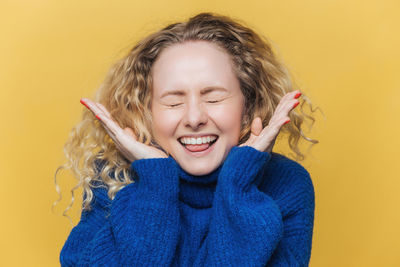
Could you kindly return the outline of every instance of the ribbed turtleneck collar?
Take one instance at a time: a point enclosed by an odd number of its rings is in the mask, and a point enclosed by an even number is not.
[[[184,203],[194,208],[208,208],[212,206],[212,204],[217,183],[219,174],[222,168],[222,165],[212,172],[206,175],[197,176],[189,174],[178,165],[178,173],[180,180],[180,186],[179,199]]]

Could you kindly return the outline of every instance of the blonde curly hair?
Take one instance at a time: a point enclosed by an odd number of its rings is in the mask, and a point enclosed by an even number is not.
[[[226,51],[233,63],[235,73],[240,83],[241,90],[245,98],[245,109],[240,136],[239,144],[243,143],[248,139],[252,120],[256,117],[262,118],[263,126],[267,125],[282,97],[286,94],[296,89],[288,70],[275,55],[267,38],[256,33],[239,20],[213,13],[205,12],[191,17],[185,22],[173,23],[141,40],[121,59],[114,64],[96,94],[94,100],[104,105],[121,128],[130,127],[136,135],[139,141],[149,145],[158,146],[152,138],[151,125],[152,121],[151,110],[152,86],[151,67],[164,48],[188,41],[207,41],[215,44]],[[82,205],[82,210],[90,210],[90,203],[93,198],[92,188],[99,186],[107,186],[109,199],[113,199],[118,191],[128,184],[135,181],[133,174],[130,170],[130,164],[116,148],[112,140],[102,126],[89,110],[84,109],[82,121],[73,128],[64,147],[67,162],[58,168],[55,174],[56,190],[60,196],[53,206],[62,199],[57,180],[57,174],[60,169],[70,169],[78,180],[77,185],[71,189],[72,198],[70,204],[64,211],[63,215],[69,217],[66,213],[72,206],[74,201],[74,190],[82,186],[85,195]],[[292,110],[289,115],[291,123],[284,125],[281,129],[281,134],[289,134],[288,140],[290,148],[295,154],[295,160],[303,160],[304,156],[299,149],[299,139],[302,138],[315,145],[318,141],[305,136],[301,128],[303,121],[309,119],[314,123],[315,119],[302,110],[305,103],[309,104],[311,112],[316,112],[312,108],[311,103],[302,90],[302,96],[299,100],[301,104],[297,110]]]

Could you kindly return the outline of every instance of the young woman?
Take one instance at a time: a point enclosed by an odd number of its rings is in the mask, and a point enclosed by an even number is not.
[[[115,64],[93,101],[84,97],[81,101],[87,108],[83,120],[73,131],[65,149],[69,162],[64,167],[74,171],[84,191],[81,221],[73,228],[60,253],[61,266],[307,266],[310,260],[314,217],[314,189],[309,173],[298,163],[271,150],[279,133],[285,131],[290,134],[289,145],[299,157],[303,156],[298,148],[299,137],[316,142],[304,136],[300,128],[304,117],[294,110],[304,96],[299,90],[294,90],[287,70],[275,57],[269,44],[253,31],[231,18],[210,13],[201,13],[185,22],[172,24],[140,41],[125,57]]]

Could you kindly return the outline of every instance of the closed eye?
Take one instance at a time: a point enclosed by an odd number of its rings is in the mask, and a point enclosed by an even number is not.
[[[180,103],[175,104],[167,105],[170,107],[176,107],[182,104]]]
[[[207,103],[217,103],[223,101],[221,100],[211,100],[207,101]]]

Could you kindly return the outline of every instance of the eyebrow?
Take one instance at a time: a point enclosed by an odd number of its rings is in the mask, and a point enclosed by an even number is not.
[[[215,86],[210,86],[202,89],[200,93],[203,95],[209,93],[213,91],[221,91],[228,92],[227,88]],[[160,98],[162,98],[169,95],[176,95],[181,96],[185,95],[185,92],[180,90],[171,90],[173,91],[168,91],[163,94],[162,94]]]

